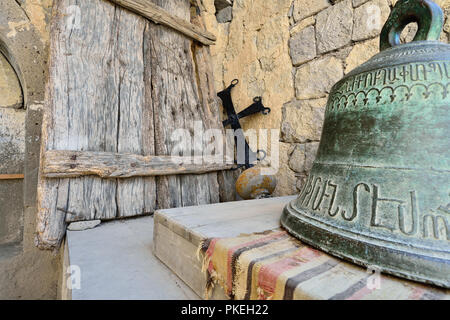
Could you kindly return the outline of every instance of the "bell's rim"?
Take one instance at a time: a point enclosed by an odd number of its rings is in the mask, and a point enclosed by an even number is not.
[[[292,206],[296,199],[288,203],[284,209],[281,218],[281,226],[291,234],[303,242],[329,254],[365,267],[375,267],[382,272],[390,274],[410,280],[431,284],[450,289],[450,280],[448,276],[450,273],[450,260],[431,256],[425,252],[414,252],[415,247],[409,246],[410,250],[406,250],[407,244],[397,243],[395,244],[402,244],[402,248],[394,248],[370,239],[364,235],[334,227],[326,228],[322,222],[315,221],[301,212],[302,210]],[[350,247],[360,254],[352,254],[343,249]],[[410,268],[398,267],[407,264],[412,265],[416,268]]]
[[[303,214],[302,212],[304,210],[295,205],[296,199],[294,200],[287,204],[287,205],[294,213],[297,217],[299,213],[307,219],[313,223],[317,223],[317,225],[322,225],[325,227],[329,227],[333,229],[339,230],[341,232],[348,234],[349,237],[353,236],[356,237],[364,237],[370,242],[376,243],[381,241],[385,243],[390,243],[391,245],[395,245],[402,246],[406,252],[415,253],[414,250],[418,249],[427,252],[432,252],[438,254],[444,254],[449,256],[445,261],[450,262],[450,255],[450,250],[444,250],[436,249],[433,245],[433,243],[429,243],[429,245],[422,245],[418,243],[408,243],[399,239],[384,237],[381,235],[374,234],[373,232],[368,233],[360,230],[361,231],[356,232],[351,229],[342,227],[338,225],[331,223],[329,219],[321,219],[310,216],[312,215]],[[442,260],[442,258],[438,258],[430,256],[431,258],[436,259]],[[446,239],[441,241],[446,242]]]

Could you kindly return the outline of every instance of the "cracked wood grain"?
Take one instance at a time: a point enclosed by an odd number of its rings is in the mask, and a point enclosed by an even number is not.
[[[211,33],[197,26],[192,24],[185,20],[169,13],[161,7],[153,3],[149,0],[108,0],[114,3],[130,10],[157,23],[163,24],[205,45],[215,45],[216,37]]]
[[[45,152],[43,170],[43,175],[47,178],[74,178],[87,175],[94,175],[104,178],[123,178],[151,176],[187,174],[200,174],[214,171],[230,169],[233,166],[231,158],[231,164],[219,164],[213,163],[214,158],[201,157],[198,159],[194,157],[154,156],[145,156],[133,154],[102,152],[76,151],[69,151],[51,150]],[[201,161],[202,165],[197,164]]]

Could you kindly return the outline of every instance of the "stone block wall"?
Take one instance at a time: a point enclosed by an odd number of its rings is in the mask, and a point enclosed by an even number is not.
[[[216,81],[216,89],[220,90],[227,86],[232,79],[239,78],[242,82],[234,89],[233,98],[239,111],[245,108],[254,96],[262,95],[264,104],[272,109],[270,116],[256,116],[243,122],[244,129],[273,128],[280,128],[280,169],[278,173],[279,184],[276,191],[276,195],[296,194],[303,184],[312,165],[319,143],[327,98],[332,85],[357,66],[366,61],[379,51],[379,34],[396,0],[279,0],[275,1],[257,0],[234,0],[232,6],[228,0],[228,7],[231,12],[226,20],[220,19],[223,8],[216,10],[213,0],[202,0],[206,7],[205,15],[208,29],[216,34],[218,38],[217,44],[211,47]],[[444,10],[446,19],[441,41],[448,42],[450,29],[450,0],[435,0]],[[417,29],[417,25],[412,24],[407,26],[402,34],[402,41],[411,41]]]

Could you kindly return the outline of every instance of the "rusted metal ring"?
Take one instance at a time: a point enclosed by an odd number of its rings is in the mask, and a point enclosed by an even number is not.
[[[266,158],[267,154],[266,151],[262,150],[263,149],[258,149],[257,152],[257,161],[262,161]],[[261,157],[259,157],[259,153],[261,153],[264,155]]]

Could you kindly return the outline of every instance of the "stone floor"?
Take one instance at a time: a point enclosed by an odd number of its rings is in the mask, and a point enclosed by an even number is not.
[[[22,246],[21,243],[9,243],[7,244],[0,244],[0,263],[4,260],[9,259],[20,254],[22,250]]]
[[[79,266],[81,276],[80,289],[71,289],[72,300],[89,299],[165,299],[170,300],[185,299],[190,300],[199,298],[190,288],[152,254],[153,243],[153,216],[134,219],[122,220],[104,223],[93,229],[81,231],[67,231],[67,245],[70,264]]]

